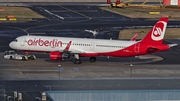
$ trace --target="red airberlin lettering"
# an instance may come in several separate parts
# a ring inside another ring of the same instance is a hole
[[[33,38],[35,39],[29,39],[27,42],[28,45],[31,46],[40,46],[53,47],[62,47],[62,42],[57,39],[49,40],[44,40],[40,38],[39,39]]]

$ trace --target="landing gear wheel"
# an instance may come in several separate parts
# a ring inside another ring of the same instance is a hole
[[[82,63],[81,59],[77,59],[73,62],[76,64],[81,64]]]
[[[34,55],[30,55],[30,59],[33,60],[37,59],[36,58],[36,56]]]
[[[91,62],[95,62],[96,61],[96,57],[90,57],[89,61]]]

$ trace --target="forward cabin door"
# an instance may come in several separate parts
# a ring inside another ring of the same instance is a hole
[[[140,43],[136,43],[134,49],[135,53],[139,53],[140,47]]]
[[[21,41],[21,46],[24,46],[26,41],[26,37],[23,37]]]

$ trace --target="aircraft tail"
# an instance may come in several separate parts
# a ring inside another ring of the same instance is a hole
[[[158,44],[162,44],[162,40],[163,41],[166,29],[168,20],[168,17],[164,17],[160,18],[160,19],[148,33],[141,41],[143,43],[149,43]]]

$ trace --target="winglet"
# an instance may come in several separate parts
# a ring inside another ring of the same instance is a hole
[[[132,37],[131,41],[136,41],[137,35],[138,37],[138,32]]]
[[[173,47],[179,45],[177,44],[168,44],[169,47]]]

